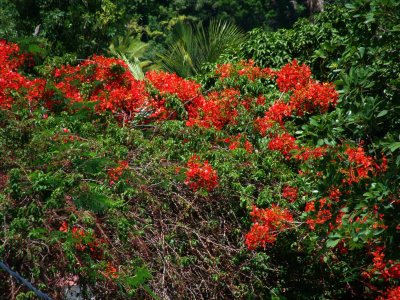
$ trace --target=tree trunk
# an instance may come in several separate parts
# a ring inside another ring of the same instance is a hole
[[[314,13],[318,12],[323,11],[324,1],[325,0],[307,0],[307,4],[310,15],[311,17]]]

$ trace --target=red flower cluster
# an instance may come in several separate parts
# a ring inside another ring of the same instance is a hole
[[[193,126],[195,125],[206,128],[213,127],[220,130],[226,125],[235,123],[235,119],[238,115],[237,106],[241,103],[240,96],[240,91],[232,88],[228,88],[221,91],[215,91],[211,92],[207,95],[207,99],[202,105],[197,107],[197,112],[192,113],[192,115],[187,122],[187,126]]]
[[[1,53],[0,58],[0,62],[3,70],[4,69],[15,71],[23,64],[25,59],[24,55],[20,54],[20,50],[18,45],[17,44],[9,43],[8,42],[4,40],[0,40],[0,49]]]
[[[282,197],[288,200],[290,201],[288,202],[293,202],[297,200],[298,196],[298,188],[287,185],[285,185],[282,190]]]
[[[276,101],[275,101],[265,114],[265,118],[272,121],[276,122],[282,125],[284,124],[283,119],[292,115],[293,108],[289,105],[280,100]]]
[[[338,95],[332,84],[318,83],[311,80],[311,74],[309,68],[305,65],[299,66],[295,60],[291,63],[284,66],[281,70],[277,72],[278,75],[277,82],[279,89],[283,92],[293,91],[288,103],[278,100],[273,103],[266,112],[264,117],[256,120],[259,130],[263,135],[277,123],[284,131],[285,119],[295,114],[301,116],[306,112],[310,113],[317,112],[321,113],[326,112],[329,108],[337,104]],[[323,147],[312,148],[306,147],[299,147],[296,143],[296,139],[285,131],[283,134],[279,135],[274,134],[268,146],[269,150],[275,150],[279,151],[288,159],[293,158],[300,161],[314,160],[322,157],[326,154],[327,148]]]
[[[276,82],[280,91],[283,92],[294,91],[294,90],[302,88],[310,82],[311,78],[311,71],[309,67],[304,64],[299,66],[297,60],[293,60],[292,62],[287,64],[278,71],[276,72],[277,76]]]
[[[377,247],[375,251],[371,253],[373,257],[373,268],[372,268],[366,273],[364,273],[364,277],[369,277],[373,275],[379,274],[379,276],[386,280],[393,279],[399,279],[400,277],[400,263],[397,263],[392,260],[385,260],[384,247]]]
[[[264,117],[257,120],[259,131],[264,135],[268,129],[277,123],[283,127],[285,118],[295,115],[302,116],[306,113],[326,113],[330,107],[334,107],[337,103],[338,95],[333,84],[329,83],[320,83],[312,80],[310,68],[306,65],[298,66],[296,59],[292,62],[284,66],[280,71],[276,72],[277,76],[276,82],[281,92],[293,92],[287,104],[283,100],[278,100],[273,103],[266,112]]]
[[[232,64],[228,63],[226,64],[219,65],[218,63],[216,70],[215,69],[215,74],[219,76],[222,80],[223,79],[231,77],[232,73],[234,72],[234,68],[233,68]]]
[[[317,147],[313,149],[309,147],[301,147],[299,150],[299,152],[294,154],[293,158],[298,159],[296,160],[303,161],[314,160],[319,158],[324,157],[327,151],[327,147]]]
[[[129,165],[127,161],[120,161],[118,166],[114,168],[109,169],[107,172],[110,181],[110,185],[112,185],[116,183],[123,174],[123,172],[129,168]]]
[[[234,137],[224,139],[224,142],[229,143],[229,149],[232,150],[239,148],[244,148],[249,154],[253,152],[253,145],[243,136],[240,133],[236,136],[232,136]]]
[[[328,111],[332,107],[336,106],[338,99],[338,94],[333,84],[331,83],[327,83],[311,82],[301,88],[299,87],[295,90],[293,94],[290,98],[290,104],[293,110],[298,116],[302,116],[306,113],[324,113]]]
[[[77,228],[79,227],[74,226],[71,231],[72,232],[72,236],[75,241],[75,247],[77,250],[82,252],[83,251],[86,249],[86,245],[83,244],[83,239],[86,237],[85,232],[82,228]]]
[[[201,93],[201,85],[192,80],[187,80],[180,77],[175,74],[171,74],[166,72],[160,71],[150,71],[146,73],[146,80],[155,88],[159,91],[161,97],[165,97],[169,95],[174,95],[178,97],[182,102],[185,106],[186,111],[187,110],[189,118],[197,116],[197,107],[203,107],[205,99]],[[163,106],[161,106],[163,110],[167,109]],[[165,100],[161,100],[163,104]]]
[[[217,65],[217,69],[215,70],[215,74],[219,76],[222,80],[229,77],[240,76],[246,76],[250,81],[254,81],[255,79],[262,78],[269,78],[275,76],[275,72],[269,68],[262,68],[255,66],[255,62],[251,59],[247,61],[241,61],[234,66],[230,63],[221,65]]]
[[[17,44],[8,43],[4,40],[0,40],[0,108],[6,109],[10,109],[17,100],[22,100],[24,105],[31,107],[35,107],[40,98],[44,97],[46,81],[42,79],[35,79],[31,80],[17,72],[19,67],[24,63],[26,56],[19,53],[19,48]]]
[[[314,201],[308,202],[306,205],[305,210],[308,214],[308,218],[306,222],[309,226],[311,230],[314,230],[316,225],[318,224],[319,225],[323,224],[328,221],[332,218],[331,205],[332,204],[328,203],[328,199],[327,198],[323,198],[318,201],[318,208],[316,211],[315,203]]]
[[[103,251],[104,241],[98,238],[94,235],[86,233],[84,229],[77,226],[73,226],[71,230],[71,234],[74,241],[75,247],[79,252],[83,252],[88,250],[90,255],[93,259],[102,260],[104,255]],[[59,231],[67,233],[69,230],[68,224],[65,220],[60,226]]]
[[[201,188],[207,189],[209,191],[217,187],[218,183],[218,176],[216,171],[212,169],[212,167],[207,161],[201,162],[200,158],[196,155],[193,155],[189,160],[187,164],[187,168],[185,184],[189,186],[194,192]]]
[[[287,160],[293,158],[297,160],[302,161],[314,160],[325,156],[327,149],[326,147],[317,147],[313,149],[309,147],[302,147],[296,144],[296,138],[286,132],[282,133],[284,134],[279,135],[275,135],[270,141],[268,145],[268,149],[278,151],[284,155]]]
[[[386,291],[383,296],[380,296],[375,299],[378,300],[399,300],[400,298],[400,286],[396,286],[396,287],[390,289]]]
[[[91,258],[99,261],[104,259],[104,253],[103,249],[105,245],[105,240],[97,238],[94,234],[90,234],[86,233],[84,229],[77,226],[73,226],[71,230],[71,234],[74,241],[75,247],[77,251],[82,252],[88,251]],[[104,276],[109,279],[114,279],[119,277],[118,273],[116,269],[111,262],[107,262],[106,268],[105,272],[99,272]],[[63,221],[59,229],[59,231],[66,233],[69,232],[69,227],[67,221]]]
[[[257,66],[255,66],[255,62],[253,60],[249,59],[247,62],[243,61],[238,65],[242,67],[238,72],[237,72],[239,76],[245,76],[251,81],[253,81],[258,78],[269,78],[275,76],[275,72],[272,69],[268,68],[261,68]]]
[[[374,172],[380,168],[375,162],[373,158],[367,155],[362,147],[354,148],[348,146],[344,153],[348,156],[348,160],[350,163],[349,170],[343,170],[342,168],[342,173],[346,174],[346,179],[344,179],[344,182],[349,184],[356,183],[365,178],[368,178],[370,172]]]
[[[284,123],[284,119],[292,115],[293,107],[280,100],[277,100],[271,105],[263,118],[258,118],[256,121],[259,130],[262,135],[266,134],[267,130],[274,126],[275,124],[279,124],[283,128]]]
[[[250,214],[253,220],[253,224],[250,230],[245,237],[245,243],[249,250],[253,250],[259,247],[266,247],[267,244],[273,244],[276,240],[279,233],[290,228],[293,221],[293,217],[289,211],[273,204],[270,208],[264,209],[260,209],[255,206],[254,205]]]
[[[291,151],[295,150],[299,150],[299,146],[296,144],[296,140],[293,136],[288,133],[284,133],[278,136],[277,136],[272,139],[271,140],[268,145],[268,149],[273,150],[275,150],[280,152],[287,158],[285,159],[290,159],[292,155]]]
[[[331,200],[331,201],[335,202],[339,202],[340,200],[341,195],[342,197],[342,193],[338,188],[334,188],[334,187],[329,190],[329,197]]]
[[[144,81],[136,80],[133,76],[127,69],[125,64],[122,60],[95,55],[90,59],[77,66],[64,66],[54,71],[54,76],[56,80],[55,86],[68,98],[73,102],[89,101],[98,103],[96,107],[97,111],[104,111],[108,110],[117,113],[123,113],[124,117],[131,119],[138,114],[152,114],[156,110],[146,90]]]
[[[117,270],[114,265],[109,262],[108,261],[104,275],[107,278],[114,278],[114,279],[119,277]]]

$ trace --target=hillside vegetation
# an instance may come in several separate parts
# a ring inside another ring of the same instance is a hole
[[[48,41],[41,37],[25,39],[19,43],[0,39],[0,222],[0,259],[54,299],[63,299],[67,288],[79,286],[84,292],[83,298],[116,299],[397,299],[400,295],[400,135],[400,48],[400,4],[393,0],[358,0],[343,6],[328,6],[311,20],[300,20],[291,28],[271,32],[256,28],[244,37],[246,41],[225,52],[216,63],[205,63],[195,77],[184,78],[160,69],[143,72],[143,78],[136,77],[128,60],[105,53],[93,53],[84,60],[69,53],[57,57],[48,51]],[[0,299],[35,299],[34,293],[0,270]]]

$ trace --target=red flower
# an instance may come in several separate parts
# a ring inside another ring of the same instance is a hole
[[[244,146],[244,147],[247,152],[247,153],[251,154],[253,151],[253,145],[247,140],[246,139]]]
[[[110,182],[110,185],[113,185],[116,181],[120,180],[119,179],[123,174],[123,172],[129,168],[129,165],[127,161],[120,161],[117,167],[109,169],[107,172]]]
[[[302,87],[299,86],[294,92],[290,99],[290,103],[297,115],[300,116],[304,115],[304,113],[313,113],[317,112],[320,113],[324,113],[328,111],[330,107],[336,106],[338,99],[338,94],[333,84],[329,83],[310,82],[310,83]]]
[[[228,63],[228,64],[217,65],[217,69],[215,70],[215,74],[219,76],[222,80],[223,79],[230,77],[233,70],[232,64]]]
[[[281,92],[286,92],[295,90],[303,87],[308,84],[311,79],[311,71],[309,67],[305,65],[298,65],[297,61],[293,60],[292,62],[285,65],[280,71],[276,72],[277,76],[277,80],[276,80],[278,87]]]
[[[352,183],[356,183],[365,178],[368,178],[370,173],[374,172],[377,168],[377,164],[375,163],[373,158],[365,154],[365,152],[360,145],[357,149],[349,147],[345,150],[345,154],[348,156],[348,160],[350,165],[348,170],[342,170],[342,173],[345,173],[347,178],[343,181],[350,184]]]
[[[106,267],[105,276],[107,278],[114,278],[114,279],[119,277],[117,270],[112,264],[111,262],[108,262]]]
[[[328,221],[332,218],[331,205],[327,200],[329,200],[326,198],[323,198],[318,201],[318,205],[316,210],[315,202],[313,201],[307,203],[305,208],[305,212],[308,213],[308,218],[306,222],[309,226],[311,230],[314,230],[316,225],[320,225],[323,224]]]
[[[187,110],[189,118],[193,118],[197,116],[197,112],[198,108],[203,106],[205,101],[200,91],[201,85],[196,82],[192,80],[183,79],[177,75],[161,71],[150,71],[146,73],[146,79],[153,87],[157,89],[162,97],[170,95],[174,95],[180,99],[185,106],[186,111]],[[164,103],[162,105],[164,108]]]
[[[377,300],[399,300],[400,298],[400,286],[397,286],[392,288],[387,291],[385,296],[383,297],[378,297]]]
[[[275,102],[269,108],[264,117],[256,121],[258,125],[258,128],[263,135],[265,134],[267,130],[277,123],[283,126],[284,124],[283,119],[292,115],[293,107],[287,104],[282,101],[279,100]]]
[[[240,76],[246,76],[250,81],[254,81],[255,79],[272,77],[276,74],[272,69],[268,68],[263,69],[255,65],[254,61],[250,59],[250,60],[246,61],[242,61],[234,66],[230,63],[221,65],[217,65],[217,69],[215,70],[215,74],[219,76],[222,80],[229,77]]]
[[[283,197],[291,202],[295,202],[293,201],[297,200],[298,194],[298,189],[296,187],[292,187],[292,186],[287,185],[283,187],[282,193],[282,197]]]
[[[368,272],[370,275],[377,274],[382,278],[386,280],[387,281],[391,279],[399,279],[400,277],[400,263],[397,263],[392,260],[385,260],[384,247],[376,247],[375,251],[371,253],[373,257],[372,262],[373,262],[373,266]]]
[[[314,160],[318,158],[324,157],[326,153],[327,149],[326,147],[318,147],[313,149],[308,147],[304,147],[300,148],[299,152],[294,155],[293,157],[298,160],[303,161]]]
[[[269,143],[267,147],[271,150],[275,150],[280,152],[284,155],[286,159],[290,159],[291,157],[291,152],[294,150],[298,150],[299,148],[297,144],[296,145],[296,140],[293,136],[288,133],[284,133],[279,136],[274,137]]]
[[[209,191],[217,187],[218,183],[218,176],[216,171],[212,169],[212,167],[207,161],[201,162],[199,156],[193,155],[189,160],[187,164],[188,169],[186,173],[186,177],[185,184],[189,186],[192,190],[196,191],[200,188],[204,188]]]
[[[63,221],[59,229],[59,231],[63,232],[67,232],[68,230],[68,223],[65,221]]]
[[[195,125],[206,128],[213,127],[220,130],[227,124],[234,124],[238,113],[236,109],[241,102],[240,97],[240,91],[232,88],[228,88],[221,91],[215,91],[211,92],[207,95],[207,99],[201,105],[196,107],[196,111],[193,111],[191,115],[189,115],[189,119],[187,122],[187,126],[191,126]]]
[[[229,149],[232,150],[239,148],[243,148],[245,149],[247,153],[251,154],[253,151],[253,145],[243,136],[239,133],[238,135],[230,138],[226,138],[224,141],[227,143],[229,143]]]
[[[259,247],[264,247],[268,244],[273,244],[276,240],[279,233],[291,227],[293,221],[293,217],[289,211],[273,204],[270,208],[264,209],[260,209],[253,205],[252,211],[250,214],[253,219],[253,224],[250,230],[245,237],[245,243],[249,250],[253,250]]]
[[[36,107],[38,102],[45,94],[45,89],[46,81],[43,79],[35,79],[31,80],[24,76],[18,73],[18,68],[24,63],[27,56],[19,53],[19,49],[18,45],[1,40],[0,39],[0,108],[6,109],[10,109],[16,101],[16,100],[21,98],[25,101],[22,104],[30,108]]]

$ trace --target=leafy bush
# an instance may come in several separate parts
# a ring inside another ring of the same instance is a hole
[[[149,71],[143,81],[136,80],[123,61],[95,55],[84,63],[60,66],[56,61],[39,69],[48,71],[45,78],[31,78],[19,71],[29,55],[21,54],[17,45],[1,41],[2,58],[0,106],[1,110],[0,153],[3,158],[0,167],[0,217],[5,224],[2,233],[1,259],[55,297],[61,293],[67,282],[85,287],[88,292],[124,299],[133,295],[137,297],[208,298],[353,298],[390,297],[397,294],[399,282],[399,178],[395,154],[376,152],[370,141],[360,142],[342,133],[340,138],[314,137],[309,127],[321,127],[320,133],[333,114],[347,114],[334,84],[315,80],[309,66],[293,61],[278,69],[260,68],[252,60],[220,65],[204,79],[204,85],[165,72]],[[5,276],[0,286],[4,294],[11,293],[12,285]],[[335,127],[343,128],[342,118]]]
[[[398,138],[396,134],[400,125],[398,117],[400,113],[399,80],[400,65],[397,58],[400,50],[399,27],[400,6],[398,1],[367,1],[359,0],[342,7],[328,7],[326,11],[316,16],[313,23],[303,20],[296,23],[293,29],[278,31],[274,33],[266,32],[258,29],[251,32],[249,40],[242,48],[244,57],[252,58],[261,66],[280,67],[294,58],[309,65],[317,79],[335,81],[341,94],[338,108],[329,115],[315,117],[311,123],[303,128],[303,134],[315,139],[327,138],[330,142],[348,137],[356,141],[362,140],[387,153],[396,153]],[[399,166],[400,155],[396,162]]]

